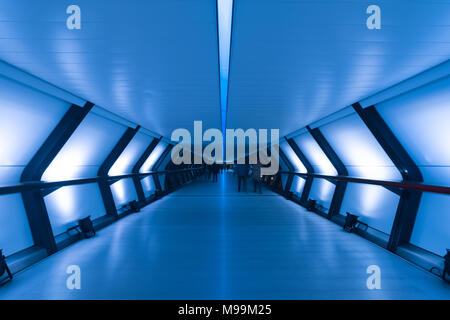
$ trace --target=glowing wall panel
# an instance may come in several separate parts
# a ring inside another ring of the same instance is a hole
[[[304,133],[294,138],[294,140],[300,149],[313,167],[316,174],[320,174],[329,175],[337,175],[337,171],[334,167],[320,147],[314,139],[309,133]]]
[[[140,169],[140,173],[144,173],[152,171],[153,167],[158,160],[159,159],[166,148],[167,147],[167,143],[160,141],[150,155],[146,160]],[[163,168],[162,165],[159,169]],[[170,153],[169,156],[170,158]]]
[[[165,171],[168,165],[171,160],[171,153],[169,152],[161,163],[161,164],[157,170],[160,171]],[[166,175],[162,175],[159,177],[160,181],[161,187],[164,188],[166,177]]]
[[[375,106],[391,129],[419,167],[422,173],[425,183],[446,186],[450,186],[450,127],[449,123],[450,115],[450,77],[448,76],[442,79],[401,95]],[[449,226],[450,212],[450,203],[449,196],[423,193],[421,203],[412,236],[411,243],[438,254],[442,255],[450,242],[450,230]]]
[[[371,227],[387,234],[390,234],[395,215],[400,197],[396,194],[383,187],[379,186],[349,183],[345,193],[341,209],[341,214],[348,212],[358,215],[361,221],[366,223]]]
[[[337,175],[337,171],[312,136],[307,132],[294,138],[294,140],[300,149],[313,167],[315,174],[333,175]],[[310,198],[316,200],[318,203],[326,208],[329,208],[334,192],[335,186],[327,180],[315,178],[311,187]]]
[[[437,194],[424,193],[422,197],[420,207],[411,239],[411,243],[442,256],[446,253],[446,248],[449,248],[450,244],[450,196]]]
[[[400,173],[361,119],[355,113],[320,127],[321,131],[340,159],[346,167],[350,176],[372,179],[400,181],[402,178]]]
[[[100,166],[126,131],[127,127],[105,118],[94,113],[89,113],[55,158],[43,175],[43,180],[48,181],[68,180],[80,178],[95,177]]]
[[[349,175],[357,177],[373,179],[401,181],[402,177],[397,169],[388,156],[356,113],[354,113],[320,127],[321,131],[333,149],[346,167]],[[349,183],[346,190],[341,209],[341,214],[348,212],[361,216],[361,220],[374,228],[389,234],[394,220],[399,198],[397,195],[382,187],[360,184]]]
[[[315,177],[312,184],[310,193],[309,198],[318,201],[316,202],[325,208],[329,209],[334,192],[335,189],[335,185],[327,180],[323,179],[316,179]]]
[[[0,185],[18,184],[23,170],[36,152],[70,107],[70,103],[58,99],[8,78],[0,75]],[[0,248],[4,249],[5,255],[9,255],[29,247],[34,244],[22,200],[19,194],[0,196]]]
[[[307,171],[303,164],[297,156],[293,150],[287,142],[283,142],[279,145],[281,149],[289,160],[292,165],[295,169],[296,172],[307,173]],[[291,191],[297,195],[299,195],[302,191],[305,183],[304,179],[298,177],[294,177],[290,191]]]
[[[303,190],[305,184],[305,180],[297,176],[293,178],[292,186],[290,191],[297,195],[297,196],[301,196],[301,194]]]
[[[86,185],[79,185],[63,187],[48,195],[44,198],[47,209],[54,234],[57,235],[63,233],[69,228],[77,224],[78,219],[86,217],[90,215],[92,220],[105,215],[105,211],[99,189],[97,184],[88,184]]]
[[[119,175],[131,173],[133,167],[137,162],[151,142],[153,138],[145,134],[138,132],[134,137],[114,164],[109,171],[109,175]]]
[[[293,167],[295,168],[296,172],[307,173],[307,171],[305,167],[287,142],[284,142],[279,145],[281,149],[289,160]]]
[[[114,200],[117,208],[119,208],[131,201],[134,200],[138,200],[135,187],[133,181],[134,180],[127,178],[129,179],[123,179],[118,181],[111,185],[111,188],[113,195]]]
[[[153,178],[152,176],[148,176],[141,180],[145,196],[148,197],[152,195],[156,189]]]
[[[60,100],[26,86],[2,76],[0,76],[0,185],[8,185],[18,183],[23,169],[61,119],[70,106],[67,102]]]
[[[12,195],[8,195],[0,196],[0,248],[3,249],[6,256],[30,247],[34,244],[29,226],[28,221],[20,194],[14,194]]]
[[[444,79],[430,84],[387,101],[375,106],[396,136],[419,167],[424,177],[425,182],[431,184],[436,184],[449,185],[450,177],[450,127],[449,123],[450,115],[450,77],[448,76]]]

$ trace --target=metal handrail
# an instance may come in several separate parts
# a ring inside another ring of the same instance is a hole
[[[345,176],[334,176],[318,174],[304,173],[288,171],[281,171],[280,174],[289,174],[299,176],[304,178],[308,177],[319,178],[330,180],[342,181],[365,184],[376,185],[393,188],[405,189],[414,190],[422,192],[427,192],[441,194],[450,194],[450,187],[431,185],[421,183],[407,182],[399,182],[382,180],[378,180],[361,178]]]
[[[102,180],[111,181],[116,181],[128,178],[139,177],[145,177],[155,175],[159,175],[170,174],[203,169],[198,167],[196,168],[189,168],[170,171],[171,170],[142,173],[126,174],[122,175],[98,177],[75,179],[70,180],[49,182],[41,181],[33,181],[21,183],[16,185],[6,186],[0,187],[0,195],[12,194],[39,189],[46,189],[85,184],[96,183]]]

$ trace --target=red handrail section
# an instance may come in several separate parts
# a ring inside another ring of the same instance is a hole
[[[403,189],[416,190],[416,191],[433,193],[450,195],[450,187],[431,185],[424,184],[420,183],[402,182],[389,181],[383,180],[377,180],[344,176],[331,176],[327,175],[304,173],[287,171],[283,171],[280,173],[285,174],[296,175],[304,178],[309,177],[325,179],[329,180],[342,181],[365,184],[373,185],[377,185],[387,187]]]

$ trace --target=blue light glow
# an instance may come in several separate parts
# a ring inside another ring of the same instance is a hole
[[[114,164],[111,168],[109,172],[110,176],[131,173],[133,166],[138,162],[139,158],[144,152],[152,140],[151,137],[141,133],[137,133],[133,139],[128,145]]]
[[[280,147],[290,162],[294,167],[296,172],[307,173],[307,171],[304,165],[303,164],[292,149],[288,144],[287,142],[280,143]]]
[[[399,196],[386,188],[380,186],[350,183],[348,183],[341,209],[341,213],[350,212],[361,217],[360,220],[368,224],[372,227],[387,234],[391,233],[391,230],[399,200]]]
[[[45,140],[63,116],[70,106],[67,102],[60,100],[26,86],[20,84],[0,75],[0,178],[0,184],[4,185],[18,183],[23,169]]]
[[[154,165],[161,156],[167,146],[167,143],[161,141],[158,144],[144,163],[140,169],[140,172],[143,173],[151,171]]]
[[[317,203],[328,209],[330,207],[331,201],[334,193],[335,187],[335,185],[327,180],[323,179],[314,179],[313,182],[310,193],[310,199],[313,199],[317,201]]]
[[[152,191],[156,189],[155,187],[154,180],[152,176],[148,177],[145,177],[145,178],[141,180],[142,186],[143,187],[145,196],[148,197],[152,194]]]
[[[1,228],[0,237],[0,248],[4,249],[4,254],[7,256],[16,252],[24,249],[33,245],[33,240],[27,217],[23,203],[22,198],[20,194],[14,194],[10,195],[0,196],[0,215],[0,224]]]
[[[220,75],[220,92],[221,110],[222,132],[225,132],[226,127],[227,107],[227,100],[230,58],[231,38],[232,20],[233,0],[217,0],[218,10],[218,24],[219,46]]]
[[[315,172],[316,173],[328,175],[335,175],[338,173],[334,167],[317,143],[309,133],[305,133],[293,138],[306,157],[314,168]]]
[[[439,185],[448,186],[450,179],[450,145],[449,141],[450,133],[449,121],[450,117],[450,76],[446,76],[440,80],[432,82],[419,88],[396,97],[379,104],[376,107],[395,135],[422,172],[425,183]],[[449,211],[450,199],[449,195],[443,195],[423,193],[413,232],[410,243],[440,255],[444,254],[450,240],[449,226],[450,218]]]
[[[450,130],[449,120],[450,118],[450,76],[432,83],[387,101],[375,106],[401,143],[419,167],[426,183],[433,184],[449,185],[450,175],[450,148],[449,144]]]
[[[320,127],[321,131],[336,153],[346,167],[350,176],[373,179],[401,181],[402,177],[396,167],[357,114],[354,113],[347,116]]]
[[[45,172],[43,176],[43,180],[48,181],[54,181],[89,177],[96,176],[99,167],[125,131],[126,127],[109,120],[94,113],[89,113],[55,158]]]
[[[137,196],[132,179],[123,179],[116,182],[111,185],[111,189],[116,206],[117,207],[119,208],[125,204],[133,200],[137,200]]]
[[[87,184],[85,185],[78,185],[62,187],[48,195],[44,198],[47,209],[54,234],[57,235],[63,233],[70,227],[76,225],[78,220],[90,215],[93,220],[106,214],[105,211],[101,195],[97,184]]]

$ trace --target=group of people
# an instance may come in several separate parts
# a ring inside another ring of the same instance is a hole
[[[255,164],[251,165],[247,164],[235,164],[233,167],[235,175],[237,175],[238,179],[238,192],[244,191],[247,192],[247,180],[250,176],[253,181],[254,187],[254,192],[262,193],[262,187],[261,164]],[[218,174],[223,170],[231,167],[229,166],[215,163],[211,165],[207,165],[206,169],[207,171],[207,177],[208,181],[212,181],[214,183],[218,182]]]
[[[208,180],[210,180],[212,176],[212,182],[217,182],[218,180],[218,175],[219,173],[223,168],[224,167],[216,163],[211,164],[213,165],[209,165],[207,166]]]
[[[241,185],[246,192],[247,190],[247,180],[250,175],[252,179],[254,184],[254,192],[262,193],[262,182],[261,169],[261,165],[257,164],[252,165],[244,164],[237,164],[235,167],[235,172],[238,177],[238,192],[242,191],[241,190]]]

